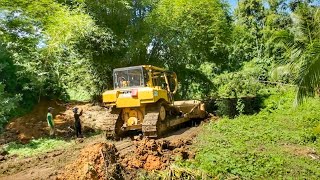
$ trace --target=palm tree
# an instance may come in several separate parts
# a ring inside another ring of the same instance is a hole
[[[315,88],[320,88],[320,7],[312,7],[305,3],[301,3],[295,11],[295,12],[291,14],[291,18],[293,23],[292,29],[289,31],[282,31],[277,34],[275,38],[284,40],[288,48],[288,58],[285,63],[292,69],[290,70],[297,69],[298,71],[296,81],[297,88],[297,92],[295,100],[295,105],[301,104],[307,96],[315,96]]]

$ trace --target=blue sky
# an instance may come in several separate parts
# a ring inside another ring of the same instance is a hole
[[[230,6],[231,4],[231,9],[234,10],[236,8],[238,0],[227,0],[225,1],[229,2]],[[311,4],[315,5],[320,6],[320,0],[317,0],[313,3]],[[289,2],[291,1],[286,1]]]
[[[237,5],[238,0],[227,0],[231,6],[232,10],[235,9],[235,8]]]

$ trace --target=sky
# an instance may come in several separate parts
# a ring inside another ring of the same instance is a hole
[[[232,10],[235,9],[235,8],[237,5],[238,0],[227,0],[231,6]]]
[[[227,0],[225,1],[229,2],[230,6],[231,4],[231,9],[234,10],[236,8],[238,0]],[[315,5],[320,6],[320,0],[316,0],[311,4]],[[288,0],[287,2],[289,2]]]

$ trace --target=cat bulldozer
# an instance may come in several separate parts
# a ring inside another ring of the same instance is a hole
[[[142,131],[143,135],[149,137],[159,137],[169,128],[193,119],[206,118],[205,104],[198,100],[174,101],[174,95],[177,91],[178,87],[178,82],[176,73],[157,67],[150,65],[140,65],[142,66],[137,66],[114,69],[113,72],[113,90],[108,90],[103,93],[102,97],[104,105],[108,110],[106,117],[99,123],[99,129],[106,131],[107,138],[113,138],[120,137],[127,131]]]

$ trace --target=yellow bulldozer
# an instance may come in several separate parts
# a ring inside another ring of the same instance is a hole
[[[149,137],[157,137],[162,135],[167,129],[195,118],[206,118],[205,104],[197,100],[179,101],[174,101],[174,95],[177,91],[178,87],[178,82],[176,73],[157,67],[149,65],[140,65],[142,66],[137,66],[114,69],[113,72],[113,90],[109,90],[103,93],[103,102],[109,111],[106,118],[102,121],[99,128],[105,131],[108,138],[123,136],[123,132],[135,130],[142,131],[143,135]]]

